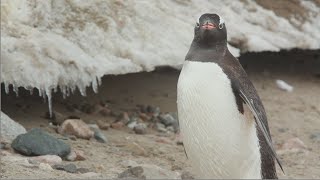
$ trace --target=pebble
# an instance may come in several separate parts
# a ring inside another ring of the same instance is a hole
[[[78,168],[77,171],[78,172],[82,174],[90,172],[91,171],[87,168]]]
[[[130,179],[134,178],[143,179],[180,179],[180,174],[169,170],[164,169],[155,165],[143,164],[141,165],[134,167],[132,167],[126,170],[118,175],[118,178],[125,179]]]
[[[101,115],[104,116],[109,116],[111,114],[111,110],[109,108],[105,107],[101,109],[97,112]]]
[[[288,140],[280,146],[279,150],[278,151],[279,154],[284,154],[290,152],[297,152],[306,151],[307,149],[307,147],[299,138],[295,137],[297,138],[292,138]]]
[[[139,116],[143,121],[148,121],[152,118],[150,117],[145,113],[140,113]]]
[[[130,121],[131,120],[128,113],[127,112],[123,112],[120,116],[119,115],[117,121],[120,121],[124,123],[124,124],[128,124]]]
[[[73,150],[66,156],[66,160],[71,161],[81,161],[86,160],[86,158],[83,151],[79,150]]]
[[[171,114],[167,113],[165,114],[163,114],[159,115],[160,122],[166,126],[169,126],[175,124],[177,120],[175,119],[174,118]]]
[[[93,137],[94,135],[94,133],[87,124],[83,121],[79,119],[66,119],[60,127],[59,126],[58,132],[63,135],[67,134],[68,135],[74,135],[79,138],[85,139],[89,139]]]
[[[76,154],[72,149],[71,152],[67,155],[65,159],[68,161],[75,161],[77,155]]]
[[[76,165],[72,164],[68,164],[66,165],[53,165],[52,168],[57,170],[61,170],[71,173],[75,173],[77,172],[77,168]]]
[[[148,154],[146,150],[141,146],[138,144],[134,142],[131,142],[133,143],[129,143],[127,146],[127,149],[132,152],[133,155],[144,156],[148,156]]]
[[[14,139],[11,145],[12,148],[18,152],[24,155],[30,156],[45,155],[57,155],[61,157],[64,157],[70,153],[70,146],[64,142],[50,135],[42,130],[38,128],[33,128],[35,129],[31,129],[28,133],[19,135],[16,139]]]
[[[314,133],[310,135],[310,139],[312,139],[312,140],[320,142],[320,132],[315,132],[317,133]]]
[[[158,107],[153,106],[149,105],[146,107],[146,109],[147,113],[151,114],[156,117],[159,116],[160,112],[160,108]]]
[[[104,130],[108,130],[110,126],[110,124],[101,120],[98,120],[97,122],[97,126],[98,125],[100,129]]]
[[[139,123],[135,125],[133,130],[135,130],[133,131],[137,134],[146,134],[147,132],[147,125],[143,123]]]
[[[45,163],[40,163],[39,165],[39,169],[47,171],[52,171],[53,169],[49,164]]]
[[[175,130],[173,126],[169,126],[166,128],[168,131],[175,132]]]
[[[94,124],[90,124],[89,126],[90,128],[94,133],[94,137],[98,142],[105,143],[107,142],[107,138],[105,136],[101,131],[98,126],[99,125]]]
[[[292,87],[294,86],[289,85],[289,84],[282,80],[276,80],[276,83],[279,89],[289,92],[292,92],[294,88]]]
[[[167,132],[167,129],[166,129],[164,124],[160,123],[157,122],[155,128],[156,126],[157,131],[163,133]]]
[[[42,155],[44,156],[39,156],[28,158],[29,163],[34,164],[38,164],[43,163],[51,165],[60,164],[62,163],[62,161],[61,157],[60,157],[56,155]]]
[[[0,137],[1,141],[10,142],[15,139],[18,135],[23,134],[27,132],[25,128],[21,125],[13,120],[11,118],[1,111],[0,130]]]
[[[113,129],[121,129],[124,125],[124,123],[120,121],[118,122],[112,123],[111,126]]]
[[[134,129],[134,128],[137,124],[137,122],[135,121],[133,121],[127,124],[127,126],[128,128],[133,129]]]

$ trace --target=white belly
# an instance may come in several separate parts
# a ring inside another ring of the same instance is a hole
[[[248,120],[238,111],[232,90],[230,81],[219,66],[215,63],[203,62],[185,61],[183,68],[180,75],[177,88],[178,98],[177,97],[179,121],[185,148],[189,159],[194,169],[194,172],[197,178],[254,178],[256,179],[261,178],[261,162],[259,148],[259,144],[256,132],[255,124],[253,120]]]

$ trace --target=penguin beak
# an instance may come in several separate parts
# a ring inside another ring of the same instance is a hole
[[[200,27],[203,29],[207,30],[211,30],[216,28],[216,25],[212,23],[207,22],[205,23]]]

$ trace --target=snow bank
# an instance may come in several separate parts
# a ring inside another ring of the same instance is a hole
[[[228,29],[228,42],[236,47],[229,46],[237,57],[240,51],[278,51],[282,49],[300,48],[305,49],[316,49],[320,47],[320,35],[319,12],[319,7],[308,1],[300,4],[310,12],[310,18],[299,27],[294,26],[289,20],[282,17],[277,17],[274,12],[263,8],[252,1],[243,1],[227,0],[223,1],[201,0],[132,0],[128,1],[118,0],[88,0],[1,0],[1,80],[8,91],[8,85],[12,84],[15,90],[19,85],[28,89],[35,87],[45,96],[51,97],[51,91],[59,86],[66,95],[78,87],[84,96],[86,87],[92,85],[95,91],[102,76],[108,74],[120,74],[144,71],[151,71],[157,66],[169,65],[175,67],[181,65],[193,37],[193,27],[199,16],[206,12],[214,12],[222,16]]]

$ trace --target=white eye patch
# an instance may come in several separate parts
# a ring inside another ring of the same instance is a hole
[[[219,15],[219,26],[225,23],[223,17],[222,19]]]

